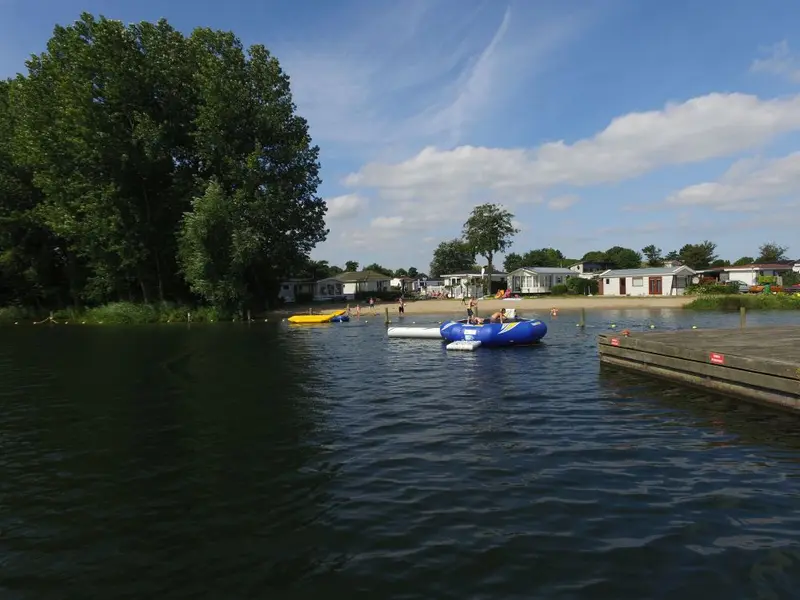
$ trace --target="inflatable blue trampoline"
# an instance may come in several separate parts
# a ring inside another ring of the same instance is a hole
[[[483,347],[492,347],[533,344],[540,341],[547,334],[547,327],[542,321],[518,318],[514,318],[502,323],[488,323],[476,325],[470,324],[465,320],[444,322],[440,327],[440,332],[443,339],[450,342],[461,341],[479,341]]]
[[[338,315],[333,317],[330,321],[335,323],[338,322],[350,322],[350,317],[346,314],[342,314],[344,315]]]

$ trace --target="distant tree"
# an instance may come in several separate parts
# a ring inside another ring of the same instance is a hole
[[[601,263],[608,262],[607,257],[605,252],[596,250],[594,251],[590,251],[585,254],[581,260],[581,262],[588,262]]]
[[[470,271],[474,267],[475,257],[475,253],[471,247],[466,244],[463,240],[457,239],[441,242],[438,247],[434,250],[433,258],[430,264],[430,277],[435,278],[440,277],[442,274],[464,272]]]
[[[408,274],[407,270],[403,268],[399,268],[394,271],[393,275],[398,278],[401,277],[406,277],[409,275]]]
[[[612,264],[615,269],[628,269],[641,267],[642,261],[642,255],[633,249],[615,246],[605,251],[606,261]]]
[[[521,266],[556,267],[562,267],[566,265],[568,261],[560,250],[552,248],[540,248],[542,249],[531,250],[522,255],[521,259],[523,264]]]
[[[708,268],[717,258],[716,251],[716,244],[707,240],[697,244],[685,244],[679,251],[679,260],[685,265],[695,270]]]
[[[487,262],[486,272],[490,283],[493,270],[493,259],[496,253],[503,252],[511,245],[513,236],[520,231],[512,225],[514,215],[500,206],[492,203],[487,203],[475,207],[464,225],[463,232],[464,240],[475,253],[486,258]]]
[[[329,268],[329,272],[328,276],[333,277],[340,274],[345,271],[341,267],[334,265]]]
[[[417,269],[418,268],[411,266],[407,271],[407,276],[410,277],[414,278],[419,277],[419,273]]]
[[[734,261],[733,266],[740,266],[752,264],[756,261],[755,260],[754,258],[750,256],[744,256]]]
[[[787,260],[786,254],[788,247],[779,245],[773,242],[768,242],[759,246],[759,255],[755,262],[758,263],[775,263]]]
[[[679,257],[679,252],[675,250],[672,250],[665,255],[664,258],[665,261],[675,261],[679,260],[680,256]]]
[[[364,267],[364,271],[371,271],[385,275],[392,278],[394,274],[392,270],[385,267],[377,263],[373,263]]]
[[[327,260],[316,261],[308,259],[299,271],[298,276],[304,278],[312,279],[316,281],[330,277],[333,268],[329,265]]]
[[[526,265],[524,263],[523,257],[517,253],[511,252],[506,255],[504,260],[503,267],[506,273],[513,271]]]
[[[726,259],[717,259],[712,262],[711,262],[710,266],[713,268],[724,267],[730,266],[730,261]]]
[[[357,272],[359,269],[359,263],[356,261],[346,261],[345,266],[345,271],[348,272]]]
[[[658,248],[652,244],[645,247],[641,251],[645,258],[646,258],[647,266],[652,267],[660,267],[664,265],[664,261],[661,248]]]

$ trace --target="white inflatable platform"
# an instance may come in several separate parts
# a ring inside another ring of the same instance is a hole
[[[406,338],[429,339],[442,339],[439,327],[418,327],[397,326],[393,327],[389,327],[387,331],[389,338]]]

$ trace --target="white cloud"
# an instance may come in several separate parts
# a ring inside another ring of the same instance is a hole
[[[579,199],[577,195],[562,195],[554,198],[548,201],[548,206],[551,210],[560,211],[565,210],[577,203]]]
[[[404,218],[400,216],[395,216],[389,217],[381,216],[373,219],[370,224],[371,227],[381,229],[392,229],[401,226],[404,222]]]
[[[753,211],[763,210],[776,201],[798,196],[800,192],[800,151],[781,158],[768,160],[758,159],[749,159],[738,161],[716,182],[706,182],[688,186],[667,198],[667,204],[689,206],[705,206],[720,210]]]
[[[356,216],[363,211],[367,204],[367,200],[357,194],[348,194],[335,197],[325,200],[328,208],[327,217],[333,220],[351,218]]]
[[[449,150],[428,147],[406,161],[394,164],[371,163],[346,178],[344,183],[351,187],[374,188],[381,197],[391,200],[410,214],[419,213],[421,204],[425,205],[425,213],[439,217],[462,212],[476,201],[488,197],[499,202],[524,202],[538,199],[543,191],[556,186],[587,186],[627,180],[668,165],[695,163],[726,156],[765,144],[782,133],[800,130],[800,96],[764,100],[752,95],[712,93],[677,104],[669,103],[661,110],[627,114],[617,118],[596,135],[570,143],[563,141],[547,143],[532,149],[515,149],[462,146]]]
[[[794,83],[800,83],[800,61],[796,56],[792,55],[787,41],[784,40],[766,49],[769,53],[769,57],[754,60],[750,68],[751,72],[763,72],[783,77]]]

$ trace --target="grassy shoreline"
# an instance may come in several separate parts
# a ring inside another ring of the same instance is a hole
[[[157,304],[140,304],[125,302],[118,302],[84,309],[79,311],[72,308],[58,310],[53,312],[20,307],[0,307],[0,325],[33,324],[48,322],[51,315],[54,321],[61,324],[83,324],[92,325],[109,324],[124,325],[187,322],[187,314],[191,315],[191,322],[213,322],[231,320],[219,315],[215,309],[207,307],[187,307],[169,303]]]
[[[721,311],[728,311],[739,310],[742,306],[748,310],[800,310],[800,296],[783,294],[766,295],[762,294],[749,295],[741,294],[729,294],[724,295],[714,295],[700,296],[683,307],[692,310]]]

